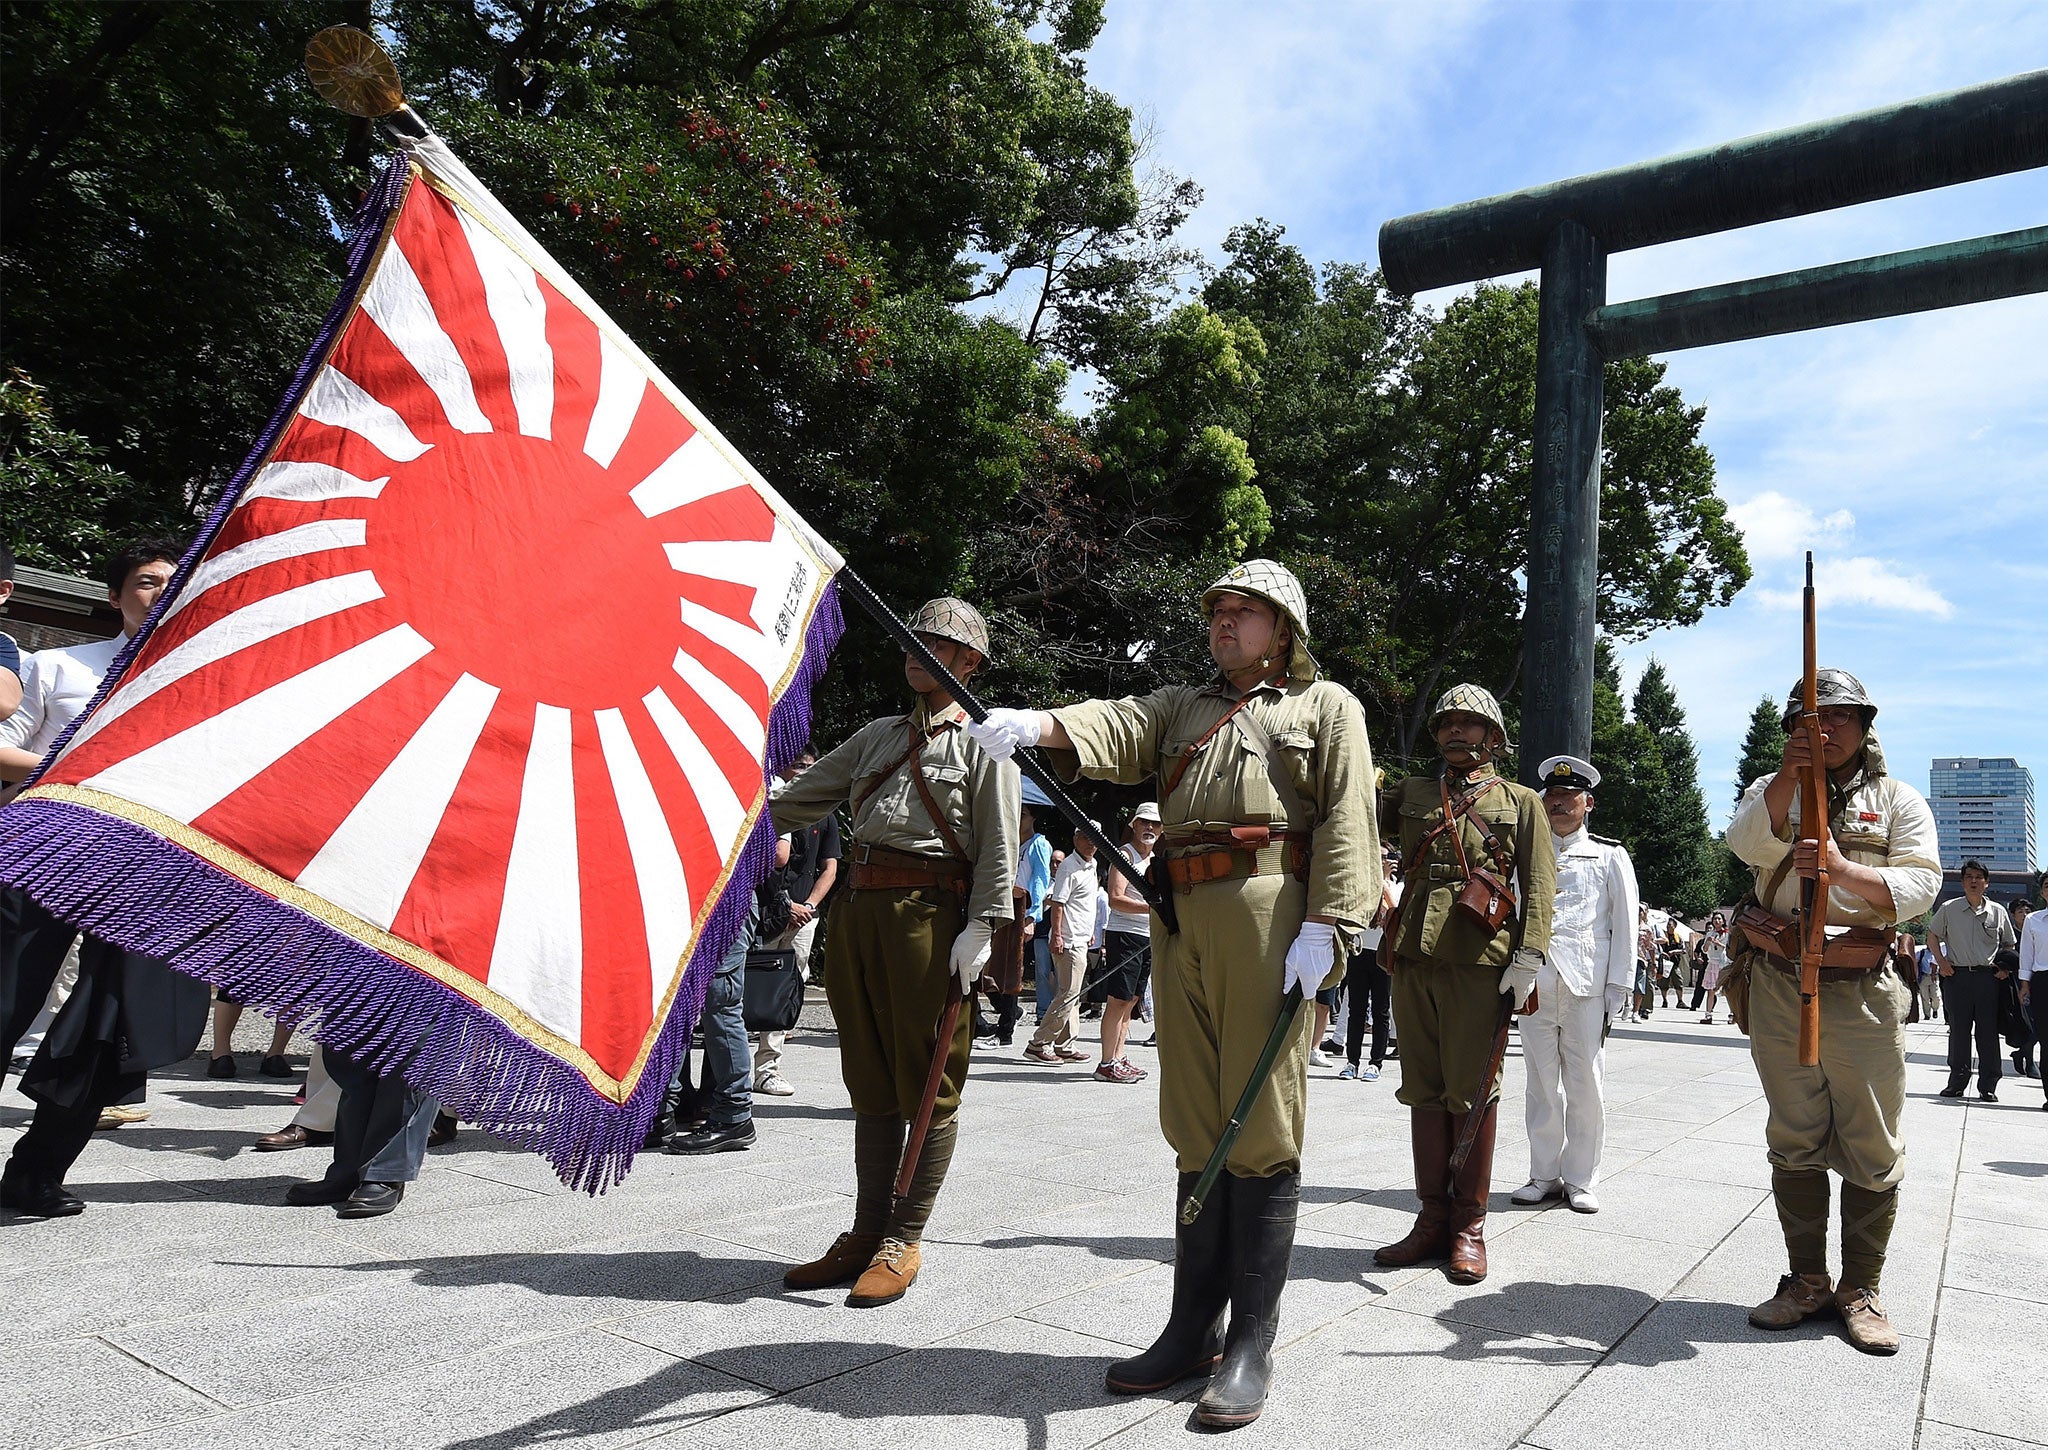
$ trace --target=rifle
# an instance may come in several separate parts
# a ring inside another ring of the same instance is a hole
[[[1825,737],[1818,714],[1817,677],[1816,602],[1812,552],[1806,554],[1806,575],[1803,598],[1803,643],[1802,712],[1798,728],[1805,732],[1810,762],[1801,769],[1799,783],[1800,813],[1799,839],[1816,843],[1816,875],[1801,881],[1799,991],[1800,997],[1799,1062],[1806,1067],[1819,1064],[1819,980],[1826,943],[1826,923],[1829,887],[1826,858],[1829,837]]]
[[[1502,1073],[1513,1020],[1519,1011],[1512,999],[1504,996],[1497,1023],[1489,1060],[1471,1111],[1467,1114],[1449,1162],[1452,1174],[1461,1171],[1475,1144],[1482,1120],[1495,1097],[1495,1085]],[[1533,1012],[1537,1005],[1533,994],[1526,1012]]]
[[[1253,1067],[1235,1108],[1187,1200],[1180,1210],[1179,1221],[1184,1225],[1193,1224],[1202,1212],[1205,1201],[1224,1169],[1231,1151],[1294,1026],[1305,1000],[1303,990],[1298,985],[1287,992],[1266,1043]]]

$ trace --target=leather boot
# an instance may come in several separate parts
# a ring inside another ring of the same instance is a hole
[[[1266,1402],[1272,1371],[1272,1349],[1277,1335],[1280,1297],[1289,1273],[1299,1202],[1299,1173],[1284,1171],[1264,1178],[1227,1177],[1230,1193],[1231,1318],[1222,1361],[1199,1400],[1196,1413],[1198,1423],[1208,1428],[1230,1428],[1257,1420]]]
[[[1228,1256],[1231,1200],[1225,1183],[1219,1183],[1193,1224],[1180,1224],[1178,1213],[1187,1201],[1200,1174],[1185,1171],[1180,1174],[1176,1202],[1174,1280],[1172,1306],[1168,1323],[1149,1349],[1139,1355],[1112,1363],[1105,1374],[1105,1388],[1112,1394],[1151,1394],[1191,1376],[1210,1373],[1220,1360],[1224,1341],[1221,1314],[1229,1293]]]
[[[1374,1255],[1375,1262],[1386,1267],[1406,1267],[1449,1253],[1450,1183],[1448,1164],[1454,1141],[1449,1113],[1411,1108],[1411,1138],[1416,1192],[1422,1207],[1409,1234],[1396,1243],[1379,1248]]]
[[[1453,1179],[1451,1219],[1452,1236],[1445,1276],[1455,1284],[1476,1284],[1487,1276],[1487,1262],[1484,1234],[1494,1152],[1498,1099],[1477,1110],[1483,1115],[1466,1163]],[[1467,1115],[1452,1115],[1453,1137],[1464,1128]]]

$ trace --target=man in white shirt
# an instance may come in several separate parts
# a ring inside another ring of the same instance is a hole
[[[1095,929],[1097,898],[1100,890],[1093,841],[1077,828],[1072,851],[1061,864],[1046,898],[1055,907],[1051,914],[1050,948],[1055,970],[1055,998],[1047,1015],[1041,1020],[1023,1055],[1027,1060],[1046,1063],[1085,1061],[1087,1055],[1074,1046],[1078,1004],[1089,945]]]
[[[5,720],[20,706],[23,697],[22,680],[24,664],[16,643],[10,635],[0,630],[0,720]],[[14,590],[15,556],[4,541],[0,539],[0,607],[4,607]]]
[[[1538,977],[1536,1010],[1521,1019],[1522,1044],[1529,1077],[1525,1108],[1531,1163],[1530,1181],[1510,1195],[1516,1204],[1535,1204],[1561,1194],[1574,1212],[1595,1213],[1599,1206],[1594,1193],[1604,1136],[1603,1065],[1606,1024],[1622,1015],[1634,975],[1639,893],[1632,862],[1621,843],[1591,834],[1586,827],[1600,775],[1590,763],[1566,754],[1544,760],[1538,772],[1557,859],[1557,894],[1553,911],[1551,944]]]
[[[2036,895],[2044,906],[2029,913],[2020,940],[2018,978],[2019,1001],[2032,1016],[2037,1041],[2048,1042],[2048,1000],[2038,1005],[2031,1001],[2031,982],[2038,974],[2044,982],[2044,992],[2048,992],[2048,871],[2043,871],[2035,881]],[[2044,1088],[2043,1110],[2048,1112],[2048,1066],[2044,1066],[2042,1073]]]

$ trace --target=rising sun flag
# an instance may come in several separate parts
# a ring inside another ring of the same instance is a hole
[[[324,1045],[411,1080],[464,1119],[546,1156],[565,1181],[596,1190],[622,1178],[686,1046],[711,974],[744,927],[752,891],[773,861],[765,781],[807,738],[810,687],[842,628],[834,580],[842,562],[438,140],[405,140],[358,219],[347,284],[276,415],[202,530],[156,613],[26,792],[0,812],[0,875],[66,919],[308,1026]]]

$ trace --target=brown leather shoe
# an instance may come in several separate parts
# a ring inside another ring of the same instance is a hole
[[[1866,1288],[1844,1288],[1834,1291],[1833,1303],[1843,1322],[1846,1335],[1852,1345],[1863,1352],[1878,1355],[1890,1355],[1899,1352],[1900,1336],[1889,1321],[1875,1293]]]
[[[1792,1328],[1812,1317],[1833,1315],[1836,1311],[1830,1276],[1823,1274],[1787,1274],[1780,1278],[1775,1296],[1751,1309],[1748,1317],[1751,1325],[1760,1329],[1779,1330]]]
[[[331,1131],[311,1130],[294,1123],[277,1132],[260,1136],[253,1145],[254,1151],[263,1152],[281,1151],[330,1144],[335,1136]]]
[[[865,1271],[882,1243],[882,1235],[875,1233],[856,1233],[850,1231],[840,1234],[821,1258],[789,1268],[783,1279],[786,1289],[801,1290],[828,1287],[854,1279]]]
[[[1453,1145],[1450,1114],[1413,1109],[1411,1113],[1411,1141],[1416,1191],[1422,1207],[1409,1233],[1401,1240],[1377,1249],[1374,1255],[1375,1262],[1385,1267],[1407,1267],[1449,1253],[1450,1190],[1448,1161]]]
[[[915,1281],[921,1264],[920,1245],[893,1238],[884,1238],[870,1263],[845,1301],[848,1307],[873,1307],[893,1302],[903,1296]]]

